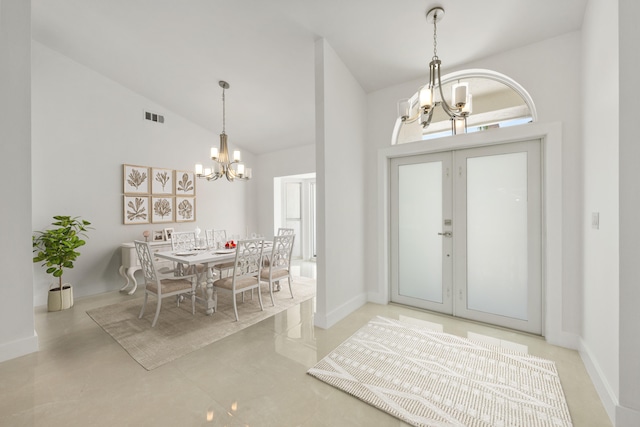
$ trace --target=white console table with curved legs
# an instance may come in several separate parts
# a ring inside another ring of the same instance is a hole
[[[120,291],[125,291],[129,286],[133,286],[128,292],[129,295],[134,294],[137,288],[137,282],[134,276],[135,272],[142,269],[136,252],[134,242],[120,244],[121,248],[122,262],[119,268],[119,273],[126,281]],[[152,253],[168,251],[172,250],[171,242],[163,241],[149,243]],[[154,256],[154,259],[158,268],[166,267],[171,268],[173,264],[169,261]]]

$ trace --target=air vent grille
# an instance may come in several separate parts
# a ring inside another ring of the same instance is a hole
[[[148,120],[154,122],[160,123],[164,123],[164,116],[159,114],[147,111],[146,112],[145,110],[144,115],[145,120]]]

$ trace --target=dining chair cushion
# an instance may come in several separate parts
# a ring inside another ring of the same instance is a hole
[[[289,273],[288,269],[279,269],[281,270],[277,270],[273,271],[272,275],[272,279],[277,279],[283,277],[285,277],[289,275]],[[269,268],[263,268],[261,271],[260,275],[261,279],[268,280],[269,280]]]
[[[176,291],[185,290],[191,290],[192,284],[190,280],[176,280],[163,279],[161,282],[162,289],[162,293],[171,293]],[[155,293],[158,293],[158,291],[156,283],[150,282],[146,284],[147,289]]]
[[[236,289],[241,289],[257,284],[257,277],[244,277],[246,278],[236,279]],[[228,277],[216,280],[213,284],[214,287],[222,288],[232,290],[233,276],[230,277]]]
[[[219,269],[223,269],[234,268],[235,262],[233,261],[229,261],[231,262],[219,263],[221,264],[216,264],[214,268]]]

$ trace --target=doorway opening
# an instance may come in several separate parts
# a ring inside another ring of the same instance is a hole
[[[308,173],[274,178],[274,235],[279,228],[293,228],[296,236],[292,255],[293,259],[308,261],[316,261],[316,173]]]

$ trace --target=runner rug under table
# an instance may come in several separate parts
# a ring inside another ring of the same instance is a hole
[[[286,281],[283,282],[283,290],[274,294],[275,306],[272,306],[268,290],[263,286],[262,290],[264,310],[260,310],[259,301],[257,296],[238,304],[239,321],[236,321],[231,296],[222,292],[218,296],[218,311],[211,316],[207,316],[201,306],[197,306],[195,315],[192,314],[190,300],[178,306],[168,297],[162,305],[157,325],[152,328],[151,322],[155,314],[156,302],[155,297],[150,297],[143,319],[137,319],[143,302],[141,297],[87,311],[88,315],[107,333],[130,354],[129,355],[147,370],[151,370],[170,362],[297,305],[314,297],[316,288],[315,280],[304,277],[294,277],[293,284],[294,299],[292,298]]]

